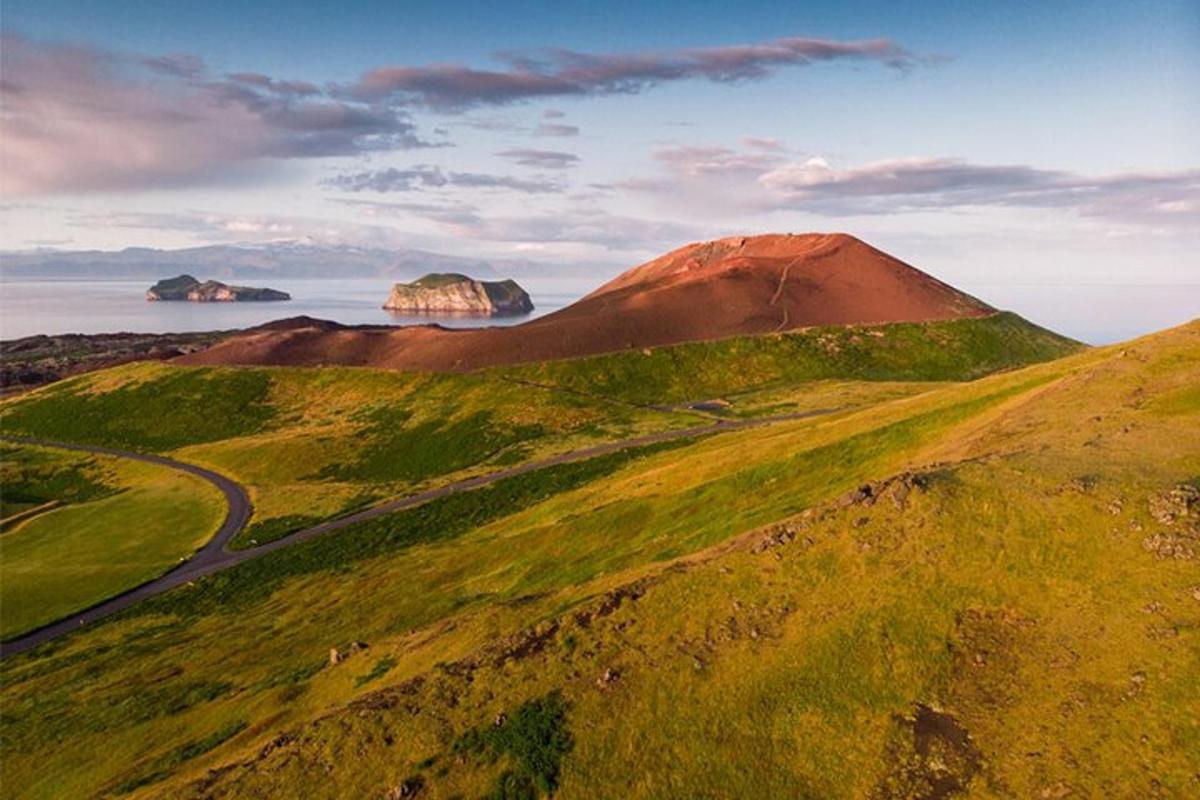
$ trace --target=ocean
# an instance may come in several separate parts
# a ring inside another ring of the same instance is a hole
[[[146,301],[144,294],[153,280],[7,280],[0,282],[0,338],[5,340],[40,334],[139,332],[143,333],[188,332],[245,328],[283,318],[304,315],[349,324],[397,325],[437,323],[451,328],[517,324],[560,309],[595,288],[595,282],[556,278],[520,279],[536,306],[530,315],[494,317],[395,314],[381,309],[393,282],[385,279],[226,281],[267,286],[290,293],[291,301],[208,303]]]
[[[472,317],[394,314],[381,309],[393,282],[388,279],[349,279],[244,281],[290,292],[292,301],[261,303],[227,303],[147,302],[143,296],[152,280],[30,280],[0,281],[0,340],[39,334],[136,332],[155,333],[239,329],[286,317],[303,315],[350,324],[399,325],[437,323],[451,328],[517,324],[565,307],[596,287],[601,280],[521,277],[521,283],[531,295],[536,308],[530,315],[510,317]],[[1200,316],[1200,284],[1162,285],[1127,285],[992,284],[962,285],[962,289],[998,308],[1011,310],[1038,324],[1090,344],[1111,344],[1185,322]]]

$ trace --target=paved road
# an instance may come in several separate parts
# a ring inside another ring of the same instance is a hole
[[[392,513],[458,492],[474,489],[511,477],[556,465],[588,459],[626,449],[685,438],[739,430],[826,414],[836,409],[824,409],[753,419],[721,420],[705,425],[665,431],[584,448],[448,484],[444,486],[389,501],[356,513],[301,530],[280,539],[246,550],[229,550],[228,543],[248,523],[251,507],[244,489],[226,477],[203,468],[159,456],[41,439],[0,435],[1,440],[128,458],[164,466],[193,474],[217,486],[225,495],[229,508],[226,518],[216,535],[190,559],[162,575],[77,613],[0,644],[0,658],[23,652],[124,610],[143,600],[249,560],[360,522]]]

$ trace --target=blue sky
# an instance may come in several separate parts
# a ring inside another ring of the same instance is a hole
[[[949,280],[970,286],[1050,282],[1200,284],[1200,4],[1193,2],[554,3],[426,3],[84,2],[8,0],[4,10],[3,233],[3,248],[156,246],[288,238],[421,247],[481,257],[517,257],[613,270],[694,239],[772,230],[847,230]]]

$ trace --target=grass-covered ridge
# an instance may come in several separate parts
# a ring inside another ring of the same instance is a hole
[[[0,403],[0,427],[9,432],[144,451],[163,452],[224,472],[248,487],[255,510],[255,533],[241,537],[239,545],[270,540],[295,528],[295,521],[317,522],[380,498],[613,439],[697,423],[695,416],[646,408],[720,397],[734,400],[730,414],[765,414],[862,404],[929,388],[917,382],[961,380],[1070,352],[1079,345],[1034,327],[1014,315],[1000,314],[985,319],[869,328],[825,328],[664,348],[465,375],[439,375],[342,368],[187,368],[142,362],[71,379]]]
[[[885,325],[818,327],[771,335],[741,337],[522,366],[497,368],[494,372],[527,380],[647,404],[676,403],[826,379],[878,381],[965,381],[998,371],[1059,358],[1082,349],[1080,344],[1034,325],[1012,313],[1002,312],[986,317],[927,323],[902,323]]]

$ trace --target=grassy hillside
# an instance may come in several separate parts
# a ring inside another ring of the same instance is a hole
[[[0,665],[6,780],[23,796],[410,796],[535,796],[553,788],[560,797],[929,796],[968,787],[975,796],[1187,795],[1200,757],[1197,554],[1200,550],[1200,509],[1173,487],[1200,477],[1200,324],[1120,347],[1097,350],[975,381],[890,394],[838,413],[522,475],[477,492],[455,495],[268,556],[162,597],[113,621]],[[330,665],[331,646],[349,657]]]
[[[407,374],[350,369],[235,369],[185,368],[143,362],[81,376],[0,404],[0,424],[6,432],[165,453],[227,473],[248,487],[255,507],[254,525],[242,542],[264,541],[310,523],[435,482],[491,470],[541,455],[649,431],[696,424],[695,416],[650,411],[590,398],[530,388],[496,378]]]
[[[1009,311],[986,317],[937,322],[862,326],[818,327],[765,336],[750,336],[514,367],[496,368],[498,374],[640,403],[677,403],[746,393],[828,379],[871,381],[968,381],[993,372],[1057,358],[1078,351],[1082,345],[1031,324]]]
[[[45,448],[4,446],[0,451],[5,496],[38,501],[41,512],[17,523],[0,534],[0,638],[6,639],[76,611],[158,575],[192,553],[213,535],[224,517],[224,501],[214,488],[197,478],[157,466],[104,457],[88,456]],[[47,508],[50,498],[61,502]]]
[[[1006,314],[993,318],[927,325],[897,325],[868,330],[834,328],[658,349],[648,357],[636,353],[471,375],[409,374],[345,368],[184,368],[143,362],[74,378],[0,404],[0,425],[6,431],[144,451],[165,452],[224,472],[248,486],[255,509],[253,524],[238,546],[268,541],[305,526],[414,489],[593,444],[701,422],[695,415],[636,406],[674,404],[722,395],[736,399],[728,414],[744,415],[849,407],[929,389],[919,381],[960,380],[1069,352],[1078,346]]]

